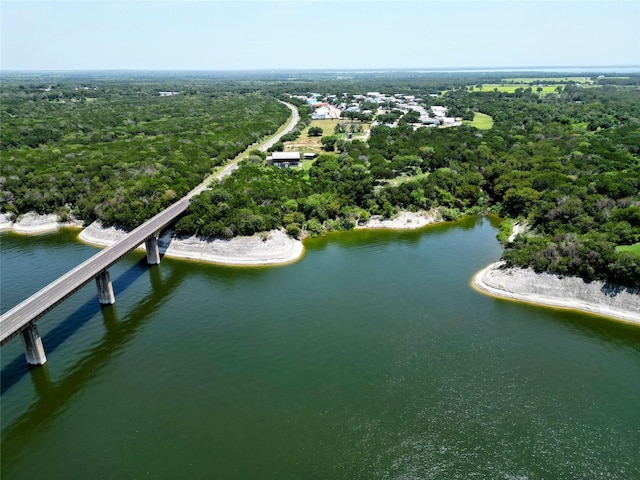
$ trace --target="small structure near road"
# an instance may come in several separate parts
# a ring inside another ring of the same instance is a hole
[[[300,166],[301,162],[300,152],[274,152],[269,156],[266,159],[268,165],[274,165],[272,166],[287,168]]]

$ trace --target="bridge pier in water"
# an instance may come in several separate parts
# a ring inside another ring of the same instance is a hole
[[[108,268],[113,265],[144,242],[147,252],[147,262],[151,265],[159,264],[161,259],[158,242],[159,233],[178,218],[188,208],[191,197],[188,195],[161,212],[131,232],[118,242],[90,258],[71,271],[72,275],[63,275],[22,302],[0,316],[0,346],[19,334],[23,339],[27,362],[31,365],[44,365],[47,361],[41,339],[34,324],[40,317],[95,278],[100,305],[115,305],[115,296]]]
[[[99,299],[100,304],[105,305],[110,305],[115,303],[115,297],[111,280],[110,279],[110,275],[108,270],[105,270],[96,276],[96,283],[98,291]]]
[[[147,263],[150,265],[155,265],[160,264],[160,256],[158,242],[158,235],[154,235],[150,237],[145,241],[145,245],[147,256]]]
[[[31,323],[28,327],[21,332],[21,335],[25,349],[25,355],[28,365],[44,365],[47,361],[42,341],[35,324]]]

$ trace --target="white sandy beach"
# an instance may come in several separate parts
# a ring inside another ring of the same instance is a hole
[[[159,247],[160,253],[169,257],[189,259],[221,264],[255,266],[285,264],[293,262],[302,257],[304,249],[301,241],[289,237],[284,231],[274,230],[247,237],[236,237],[229,240],[221,239],[208,240],[195,237],[177,237],[170,229],[159,240]],[[104,227],[98,222],[94,222],[80,233],[79,238],[88,243],[101,246],[108,246],[115,243],[128,233],[114,227]]]
[[[640,324],[640,290],[613,286],[600,281],[586,283],[581,278],[568,276],[563,277],[547,273],[536,273],[532,269],[504,268],[504,262],[498,262],[488,266],[475,275],[472,284],[481,291],[493,296],[548,306],[573,309],[604,316],[630,323]]]
[[[4,214],[0,215],[0,231],[5,231],[10,230],[19,234],[39,234],[51,232],[61,228],[81,228],[82,223],[73,221],[61,222],[56,214],[42,215],[30,212],[19,217],[17,222],[12,222],[10,214]]]
[[[177,237],[170,230],[159,239],[160,254],[175,258],[182,258],[229,265],[273,265],[290,263],[300,259],[304,252],[303,242],[290,237],[280,230],[273,230],[269,232],[254,235],[250,237],[236,237],[229,240],[219,239],[204,239],[196,237]],[[383,219],[374,217],[357,229],[417,229],[442,220],[437,210],[416,212],[402,212],[393,219]],[[94,222],[82,231],[79,236],[82,241],[99,246],[110,246],[125,236],[127,232],[113,227],[104,227],[98,222]]]
[[[379,216],[373,216],[365,223],[354,228],[359,229],[384,229],[409,230],[418,229],[431,224],[443,221],[438,211],[435,208],[434,210],[413,212],[404,211],[399,213],[396,217],[389,219],[384,219]]]

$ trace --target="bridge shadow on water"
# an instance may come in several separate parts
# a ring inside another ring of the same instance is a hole
[[[119,350],[131,340],[143,324],[153,316],[153,312],[169,297],[170,292],[178,288],[186,276],[186,269],[174,269],[168,278],[162,278],[160,266],[148,268],[145,263],[142,269],[138,263],[122,275],[114,285],[122,291],[126,285],[130,285],[146,271],[150,274],[153,293],[120,318],[114,305],[101,308],[105,329],[105,333],[101,341],[91,349],[70,368],[65,378],[55,383],[51,381],[47,364],[36,368],[27,368],[22,357],[8,365],[7,370],[18,360],[23,364],[18,378],[30,374],[37,396],[33,404],[9,426],[5,426],[2,443],[4,458],[17,458],[18,454],[44,426],[55,418],[59,412],[109,361]],[[76,311],[86,315],[79,319],[70,320],[75,314],[64,320],[80,324],[74,328],[67,326],[59,329],[54,335],[47,335],[48,344],[60,345],[62,340],[69,337],[69,332],[76,330],[98,311],[100,307],[84,310],[86,305]],[[11,367],[18,371],[19,367]],[[93,311],[93,315],[86,314]]]
[[[105,326],[112,322],[107,322],[107,317],[112,316],[116,306],[100,306],[97,293],[86,302],[69,315],[50,331],[42,337],[44,347],[47,357],[101,311],[104,318]],[[158,280],[162,283],[159,266],[148,266],[144,257],[112,281],[117,303],[118,296],[124,292],[139,279],[148,272],[151,276],[151,284],[154,291],[158,288]],[[4,365],[0,373],[0,395],[2,395],[26,375],[37,370],[46,369],[46,365],[41,367],[30,367],[26,362],[25,358],[22,353],[12,361]],[[22,341],[16,338],[12,341]]]

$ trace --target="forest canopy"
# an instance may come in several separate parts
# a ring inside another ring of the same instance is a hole
[[[477,112],[493,118],[491,128],[479,130],[469,122],[453,128],[413,128],[416,115],[400,117],[393,104],[366,141],[338,135],[331,128],[320,132],[325,146],[330,139],[334,152],[320,154],[309,169],[280,169],[266,165],[262,153],[253,152],[234,174],[196,198],[175,229],[180,233],[225,238],[284,227],[292,237],[351,228],[375,214],[390,218],[400,210],[438,209],[446,220],[466,214],[495,213],[506,219],[500,237],[505,243],[504,259],[512,265],[640,287],[640,263],[636,248],[620,248],[640,243],[640,76],[631,76],[622,80],[601,76],[584,86],[568,80],[551,89],[533,79],[509,89],[479,89],[478,85],[504,82],[499,74],[353,75],[349,80],[321,73],[290,75],[200,78],[180,77],[121,80],[94,77],[65,79],[15,77],[2,82],[2,123],[0,179],[0,209],[17,215],[29,211],[75,215],[87,222],[97,219],[131,229],[187,192],[216,167],[239,153],[254,141],[277,130],[290,113],[276,98],[289,100],[298,106],[304,124],[282,141],[295,140],[311,115],[305,102],[290,97],[318,92],[346,102],[367,91],[395,92],[420,98],[424,106],[445,104],[453,116],[471,120]],[[507,241],[513,222],[528,226],[529,231]]]
[[[289,110],[273,98],[256,93],[240,94],[211,89],[182,88],[169,84],[139,84],[127,82],[70,82],[27,84],[15,81],[3,81],[1,96],[2,135],[0,141],[0,204],[3,211],[18,214],[29,212],[56,213],[63,217],[74,215],[89,223],[98,218],[105,224],[133,228],[181,197],[203,180],[215,166],[222,164],[262,137],[275,132],[290,114]]]

